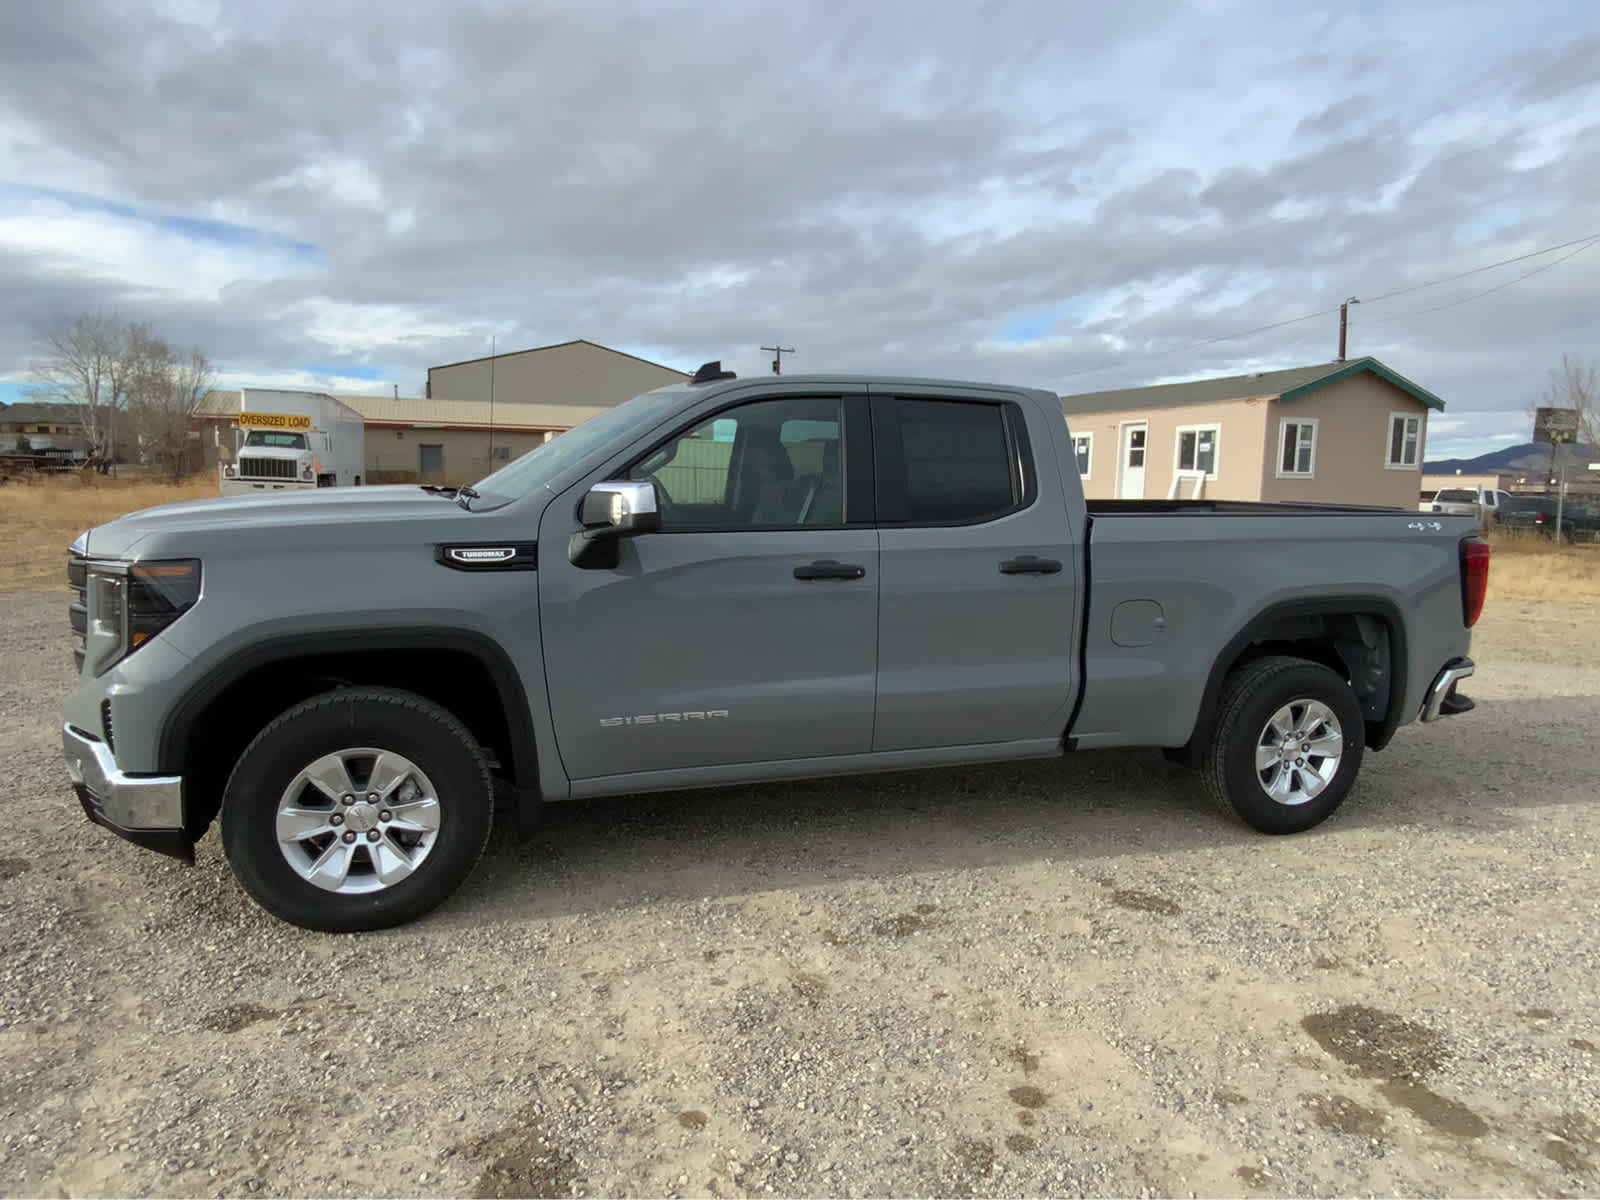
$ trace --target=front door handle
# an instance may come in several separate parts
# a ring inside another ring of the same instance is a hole
[[[804,580],[833,579],[846,579],[850,580],[862,578],[866,574],[864,566],[840,563],[834,560],[819,560],[809,564],[796,567],[793,572],[794,578]]]
[[[1050,574],[1059,573],[1062,569],[1062,563],[1056,560],[1042,558],[1031,555],[1025,555],[1002,561],[999,565],[1000,572],[1006,574]]]

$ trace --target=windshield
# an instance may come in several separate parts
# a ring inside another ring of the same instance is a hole
[[[1435,500],[1441,502],[1462,502],[1475,503],[1478,498],[1475,492],[1464,489],[1443,489],[1436,495]]]
[[[682,396],[675,391],[643,393],[616,407],[593,417],[525,453],[506,466],[479,481],[475,486],[479,496],[491,505],[528,496],[554,479],[563,471],[597,451],[602,451],[608,442],[622,439],[632,430],[649,425],[673,407]]]
[[[246,447],[265,447],[301,450],[306,449],[306,439],[304,434],[256,430],[249,433],[245,443]]]

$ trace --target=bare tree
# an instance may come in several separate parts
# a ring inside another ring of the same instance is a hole
[[[125,325],[118,319],[99,314],[84,314],[59,320],[43,334],[45,353],[31,368],[37,386],[29,390],[35,400],[76,406],[76,420],[86,440],[90,463],[103,473],[115,462],[119,415],[125,408],[135,367],[130,350],[130,332],[141,327]]]
[[[33,364],[33,399],[75,406],[77,423],[88,444],[89,461],[103,473],[136,446],[117,442],[135,442],[141,460],[175,482],[187,475],[190,421],[202,397],[215,380],[215,371],[201,350],[178,351],[146,325],[96,313],[60,319],[43,334],[45,354]]]
[[[1545,389],[1530,406],[1530,417],[1538,407],[1574,408],[1578,413],[1577,442],[1593,445],[1600,442],[1600,371],[1593,365],[1586,365],[1581,357],[1563,355],[1561,367],[1550,372],[1550,380]]]
[[[181,352],[139,326],[130,330],[129,351],[133,365],[128,392],[128,410],[144,461],[174,483],[183,480],[189,473],[189,449],[192,418],[200,402],[215,380],[217,374],[204,354],[196,348]]]

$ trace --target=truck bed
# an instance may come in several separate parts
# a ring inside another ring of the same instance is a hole
[[[1371,679],[1362,682],[1379,743],[1396,722],[1416,712],[1439,664],[1465,652],[1466,630],[1462,623],[1461,540],[1477,531],[1476,521],[1382,505],[1203,500],[1091,500],[1085,542],[1088,615],[1083,634],[1083,700],[1071,733],[1085,749],[1150,742],[1172,746],[1187,739],[1215,686],[1218,661],[1230,661],[1252,641],[1276,645],[1306,637],[1346,645],[1350,656],[1371,655]]]
[[[1346,513],[1372,514],[1377,513],[1397,514],[1408,513],[1412,510],[1389,506],[1377,506],[1315,502],[1261,502],[1218,500],[1087,500],[1089,516],[1144,515],[1164,514],[1179,515],[1208,515],[1297,516]]]

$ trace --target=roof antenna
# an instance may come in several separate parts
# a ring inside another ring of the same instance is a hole
[[[703,364],[695,373],[690,382],[696,384],[725,379],[732,379],[737,378],[736,373],[730,370],[723,371],[720,360],[715,360]]]

